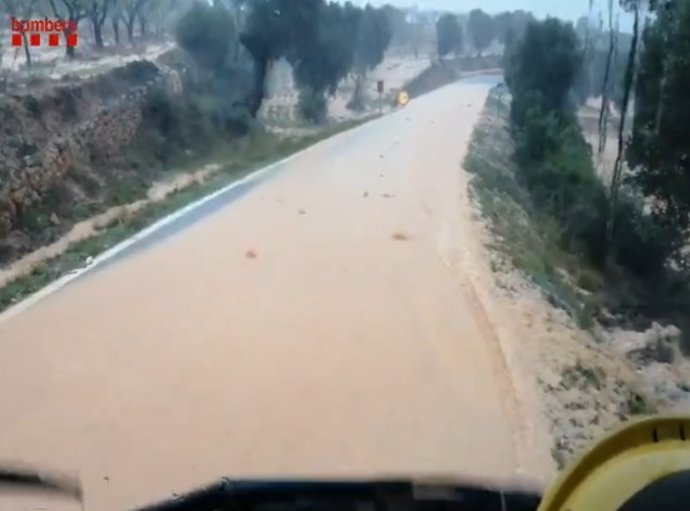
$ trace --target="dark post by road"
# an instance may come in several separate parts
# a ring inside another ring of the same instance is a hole
[[[384,81],[382,80],[378,80],[377,83],[377,89],[379,97],[378,100],[379,111],[379,115],[381,115],[382,111],[382,94],[384,90]]]

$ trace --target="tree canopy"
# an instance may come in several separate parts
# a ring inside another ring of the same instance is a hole
[[[524,37],[518,47],[507,60],[506,81],[514,95],[513,110],[518,119],[522,119],[528,108],[537,107],[542,111],[555,113],[561,115],[571,111],[568,105],[570,91],[581,64],[581,53],[576,35],[571,25],[565,24],[554,18],[549,18],[543,22],[530,24]]]
[[[503,44],[508,46],[516,40],[522,38],[530,22],[534,21],[534,17],[530,12],[522,10],[510,11],[502,12],[493,17],[494,23],[495,37]]]
[[[396,10],[392,8],[377,9],[368,4],[359,15],[355,9],[353,14],[358,20],[355,53],[355,70],[363,74],[373,69],[383,61],[385,52],[391,42],[392,36],[391,24],[393,19],[398,19]],[[353,9],[350,4],[349,10]],[[346,4],[346,11],[349,5]]]
[[[443,15],[438,19],[436,24],[437,40],[437,48],[439,57],[443,57],[451,52],[458,53],[462,51],[463,34],[460,25],[456,16],[448,13]]]
[[[180,47],[188,51],[199,64],[210,70],[220,70],[226,63],[233,39],[237,37],[233,20],[227,10],[219,5],[212,6],[201,3],[197,3],[179,20],[176,30],[176,38]]]
[[[300,107],[305,117],[318,121],[324,117],[326,104],[325,95],[334,93],[340,81],[355,67],[360,72],[365,72],[378,64],[390,42],[391,36],[387,18],[382,10],[368,7],[363,10],[348,2],[344,4],[323,0],[255,0],[249,4],[249,14],[240,37],[242,43],[254,58],[256,73],[253,113],[257,111],[263,98],[263,91],[268,65],[275,59],[285,57],[293,67],[295,81],[301,93]]]
[[[495,36],[495,26],[494,19],[489,15],[480,9],[474,9],[469,13],[468,27],[476,51],[480,53],[487,48]]]
[[[627,153],[629,163],[635,170],[633,179],[647,195],[654,198],[653,209],[656,215],[665,222],[687,228],[690,223],[690,139],[687,134],[687,120],[690,115],[690,103],[688,96],[690,85],[690,3],[681,1],[661,3],[654,21],[645,28],[635,91],[635,112],[632,137]]]

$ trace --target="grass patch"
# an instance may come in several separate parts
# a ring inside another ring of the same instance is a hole
[[[642,394],[632,389],[628,389],[628,394],[623,407],[622,407],[621,412],[625,418],[639,416],[647,416],[654,415],[658,410],[654,403]]]
[[[489,221],[495,240],[494,248],[500,255],[539,287],[550,302],[565,311],[583,328],[590,328],[596,300],[592,294],[601,284],[600,275],[579,258],[561,249],[558,226],[555,221],[541,214],[534,208],[528,191],[517,179],[516,164],[513,158],[515,148],[509,129],[510,99],[506,90],[500,86],[493,89],[488,98],[481,118],[475,129],[464,164],[466,169],[474,175],[470,187],[471,194],[478,203],[483,214]]]
[[[163,217],[208,194],[249,174],[255,170],[341,132],[355,127],[374,118],[373,116],[355,121],[350,121],[331,126],[318,133],[299,138],[282,138],[263,132],[255,133],[247,137],[241,150],[233,152],[232,156],[222,161],[223,166],[215,175],[202,184],[193,184],[168,196],[160,202],[152,203],[107,227],[94,236],[72,244],[64,253],[39,265],[30,273],[16,279],[0,289],[0,312],[24,299],[64,275],[84,266],[87,260],[102,253]]]
[[[587,391],[591,389],[600,390],[606,385],[606,374],[602,368],[598,367],[590,367],[579,360],[574,364],[564,368],[561,375],[563,385],[567,388],[579,388],[580,390]]]

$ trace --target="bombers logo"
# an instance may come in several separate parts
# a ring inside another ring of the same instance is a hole
[[[46,42],[50,46],[59,46],[61,43],[61,33],[64,37],[64,44],[71,47],[75,47],[78,41],[77,30],[77,23],[72,20],[67,21],[59,20],[54,20],[46,18],[39,20],[21,20],[11,16],[11,42],[12,46],[17,47],[22,45],[24,38],[28,36],[28,44],[31,46],[40,46]]]

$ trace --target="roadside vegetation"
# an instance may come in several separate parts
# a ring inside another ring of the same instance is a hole
[[[580,284],[597,285],[601,276],[561,245],[557,222],[535,207],[530,191],[520,180],[519,171],[514,158],[516,147],[510,132],[510,111],[511,95],[505,87],[500,86],[491,92],[485,107],[485,116],[476,127],[465,162],[465,168],[474,175],[471,189],[484,214],[490,221],[497,249],[505,256],[506,262],[523,272],[532,282],[543,290],[548,300],[554,305],[564,310],[583,327],[591,325],[592,304],[586,295],[577,291]],[[498,269],[506,264],[496,260],[493,265]]]
[[[623,36],[612,27],[608,32],[579,23],[577,28],[555,19],[530,23],[523,36],[514,39],[505,50],[505,83],[491,92],[464,164],[474,175],[470,189],[490,226],[496,256],[491,265],[496,272],[518,271],[538,288],[551,304],[563,310],[586,333],[572,341],[550,339],[559,346],[543,347],[553,368],[543,370],[547,377],[539,377],[554,435],[553,457],[560,467],[594,437],[631,417],[686,405],[689,395],[687,350],[690,331],[690,279],[687,248],[690,237],[690,173],[686,156],[690,143],[682,134],[690,72],[686,43],[690,32],[690,4],[671,0],[662,2],[622,1],[620,6],[635,17],[634,34]],[[585,142],[577,118],[577,108],[593,95],[601,101],[599,141],[591,146]],[[602,154],[613,118],[616,122],[616,140],[609,141],[618,155],[610,170],[602,172]],[[567,334],[570,328],[565,322],[553,328],[561,335]],[[642,9],[655,13],[642,23]]]

